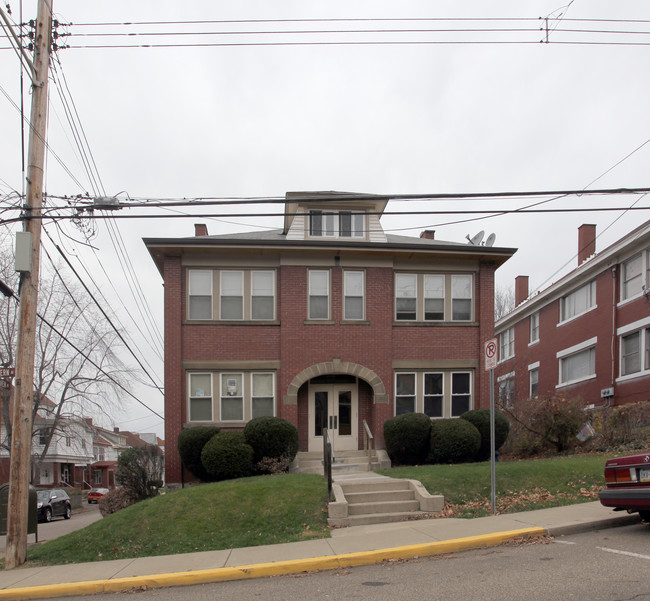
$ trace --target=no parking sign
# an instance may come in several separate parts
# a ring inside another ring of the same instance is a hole
[[[487,341],[484,346],[485,368],[487,370],[491,370],[495,368],[497,364],[497,338],[492,339]]]

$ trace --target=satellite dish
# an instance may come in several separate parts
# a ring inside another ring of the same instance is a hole
[[[467,234],[466,238],[469,240],[469,244],[474,245],[480,245],[481,242],[484,236],[484,232],[483,230],[481,231],[471,238]]]
[[[491,247],[493,246],[496,239],[496,235],[493,233],[491,233],[488,237],[485,243],[486,248],[487,247]]]

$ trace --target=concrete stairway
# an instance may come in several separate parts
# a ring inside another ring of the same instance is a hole
[[[390,461],[384,451],[373,451],[371,456],[370,461],[366,452],[362,450],[353,450],[351,451],[336,451],[333,459],[332,468],[333,476],[340,474],[366,472],[378,469],[382,469],[390,467]],[[312,473],[323,474],[323,452],[299,452],[291,468],[291,472],[304,473]]]
[[[351,475],[336,478],[333,487],[335,501],[329,503],[328,509],[329,515],[328,524],[332,526],[348,526],[374,524],[416,519],[442,510],[444,503],[444,497],[430,495],[420,482],[414,480],[396,479],[370,474],[362,477]]]

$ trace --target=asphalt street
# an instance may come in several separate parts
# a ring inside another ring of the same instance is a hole
[[[409,561],[388,561],[375,565],[322,572],[165,589],[135,590],[140,601],[163,601],[233,599],[264,601],[329,601],[336,600],[391,601],[406,599],[410,601],[531,601],[565,601],[569,599],[597,601],[612,601],[626,599],[637,601],[650,601],[650,524],[637,523],[632,525],[571,535],[513,542],[497,547]],[[76,596],[67,599],[113,601],[124,600],[124,593],[95,596]]]

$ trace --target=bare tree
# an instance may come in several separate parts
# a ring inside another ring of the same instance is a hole
[[[122,345],[118,335],[101,316],[99,311],[81,288],[64,284],[55,269],[43,270],[41,274],[36,341],[36,355],[34,381],[34,436],[39,435],[39,445],[33,445],[32,462],[36,483],[40,478],[40,469],[53,442],[65,435],[66,427],[87,417],[111,416],[120,404],[121,390],[127,388],[131,377],[130,369],[118,358]],[[5,366],[13,364],[17,324],[16,299],[0,297],[0,363]],[[0,239],[0,278],[12,288],[17,285],[11,248]],[[2,391],[2,420],[4,427],[1,448],[10,453],[12,426],[9,391]]]
[[[499,319],[514,309],[515,303],[514,291],[512,287],[497,287],[495,290],[495,301],[494,305],[495,311],[495,320]]]

